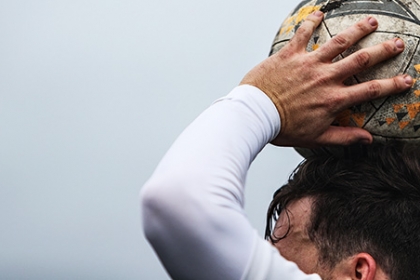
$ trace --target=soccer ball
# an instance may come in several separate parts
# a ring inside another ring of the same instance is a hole
[[[339,115],[334,124],[342,126],[356,126],[368,130],[373,136],[375,142],[384,142],[392,140],[416,142],[420,144],[420,79],[420,52],[419,48],[420,30],[420,0],[316,0],[306,0],[301,2],[282,24],[272,45],[271,54],[275,53],[287,44],[307,15],[317,10],[321,10],[325,13],[324,20],[314,33],[307,48],[308,51],[313,51],[336,34],[369,15],[373,16],[380,22],[377,30],[340,55],[336,60],[341,59],[362,48],[375,45],[392,38],[399,37],[405,42],[405,49],[403,53],[390,60],[375,66],[349,79],[345,84],[352,84],[364,82],[369,80],[387,78],[404,73],[411,75],[414,79],[414,85],[410,91],[399,95],[379,99],[350,108]],[[331,152],[334,148],[323,148],[313,150],[303,149],[297,149],[300,154],[304,156],[325,151]]]

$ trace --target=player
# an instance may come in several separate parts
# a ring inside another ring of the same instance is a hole
[[[343,156],[337,157],[327,154],[310,157],[298,167],[288,183],[277,191],[269,208],[267,219],[266,237],[278,249],[282,256],[295,262],[304,272],[316,272],[328,279],[347,279],[345,272],[353,272],[351,279],[359,279],[364,274],[371,277],[365,279],[417,279],[420,274],[420,203],[420,152],[417,145],[389,142],[385,144],[375,144],[364,149],[349,148],[350,152]]]
[[[345,79],[367,68],[402,52],[405,44],[398,38],[359,51],[348,57],[333,63],[334,58],[356,42],[376,29],[378,24],[374,18],[369,17],[339,34],[315,51],[307,54],[305,48],[314,30],[323,19],[323,13],[318,11],[309,16],[286,47],[261,63],[248,73],[239,86],[226,96],[218,100],[198,117],[177,139],[160,163],[152,177],[144,186],[141,193],[141,201],[145,234],[171,277],[175,279],[279,279],[312,280],[331,277],[337,279],[386,279],[387,273],[373,260],[368,266],[353,262],[351,269],[338,265],[328,270],[306,268],[294,260],[290,261],[290,254],[283,257],[276,248],[281,243],[288,243],[293,254],[305,240],[294,242],[287,236],[284,240],[271,244],[260,237],[247,220],[243,205],[245,178],[250,164],[265,145],[271,142],[276,145],[313,147],[321,145],[346,145],[355,143],[370,144],[373,137],[363,129],[330,126],[337,114],[352,105],[409,89],[413,83],[413,79],[406,75],[349,86],[342,84]],[[286,206],[292,214],[294,208],[302,210],[295,217],[296,221],[310,218],[308,210],[311,201]],[[316,246],[307,246],[301,255],[319,253]],[[274,231],[273,240],[284,233]],[[369,255],[361,251],[362,256]]]

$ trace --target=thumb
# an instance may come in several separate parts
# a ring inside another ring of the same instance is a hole
[[[355,127],[330,126],[323,134],[318,137],[317,142],[318,145],[349,145],[358,143],[361,144],[371,144],[373,140],[372,135],[367,131],[361,128]]]

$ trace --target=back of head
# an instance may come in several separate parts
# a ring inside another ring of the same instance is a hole
[[[416,279],[420,276],[420,150],[409,144],[388,143],[384,145],[368,146],[361,154],[339,158],[329,155],[307,158],[294,172],[286,185],[277,191],[268,211],[267,220],[266,237],[275,242],[281,237],[272,236],[272,227],[281,211],[291,202],[306,197],[313,198],[312,212],[308,229],[308,235],[318,249],[320,257],[320,264],[331,268],[344,259],[362,252],[369,253],[385,273],[393,280]]]

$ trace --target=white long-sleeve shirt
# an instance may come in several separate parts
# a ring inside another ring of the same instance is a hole
[[[192,124],[188,126],[175,142],[160,163],[152,176],[142,189],[141,198],[143,225],[146,236],[168,272],[175,279],[192,279],[196,280],[209,279],[233,279],[320,280],[318,275],[307,275],[300,271],[295,264],[284,259],[275,248],[261,237],[251,225],[244,212],[244,192],[246,175],[251,163],[266,144],[276,137],[280,130],[280,118],[275,106],[265,94],[255,87],[244,85],[236,88],[227,96],[218,100],[198,117]]]

